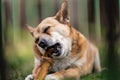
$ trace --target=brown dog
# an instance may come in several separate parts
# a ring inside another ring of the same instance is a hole
[[[45,80],[61,80],[65,78],[70,78],[79,79],[80,77],[80,76],[88,74],[93,70],[93,66],[99,73],[101,70],[99,55],[98,49],[91,43],[79,32],[72,27],[70,23],[70,20],[68,8],[68,4],[67,0],[63,0],[63,2],[59,11],[55,16],[46,18],[35,28],[28,26],[28,29],[34,38],[35,40],[34,46],[35,56],[35,63],[32,75],[28,75],[25,80],[30,80],[35,79],[33,78],[37,76],[39,69],[40,71],[41,59],[42,55],[44,55],[45,51],[49,48],[54,45],[55,47],[55,51],[52,52],[52,56],[54,60],[53,66],[50,68],[50,72],[54,72],[52,74],[48,74],[45,78]]]

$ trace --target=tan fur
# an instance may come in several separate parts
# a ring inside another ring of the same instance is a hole
[[[53,17],[49,17],[45,19],[35,28],[28,27],[29,30],[32,34],[35,40],[37,37],[42,38],[46,38],[51,39],[52,36],[53,38],[53,32],[57,32],[58,34],[59,35],[54,38],[61,36],[62,36],[62,38],[68,39],[71,44],[68,45],[71,45],[71,49],[69,53],[65,57],[57,59],[54,59],[54,61],[53,65],[50,70],[51,71],[55,71],[55,73],[51,74],[47,76],[46,76],[45,80],[50,80],[47,78],[54,77],[50,79],[59,80],[61,80],[65,78],[73,78],[77,79],[81,77],[80,76],[88,74],[92,72],[94,66],[99,73],[101,70],[101,69],[99,57],[99,53],[97,48],[88,40],[79,32],[72,27],[69,21],[69,13],[67,0],[63,0],[63,2],[61,8],[57,14]],[[34,43],[34,47],[35,57],[39,60],[41,60],[41,56],[44,55],[44,51],[39,50],[36,43]],[[40,69],[40,65],[35,64],[33,71],[33,76],[35,77]],[[48,27],[46,26],[50,26],[50,29],[46,32],[48,33],[43,33],[45,27]]]

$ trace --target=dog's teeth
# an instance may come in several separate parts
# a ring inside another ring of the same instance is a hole
[[[53,53],[53,56],[56,56],[56,53]]]
[[[43,48],[46,50],[49,48],[47,47]]]

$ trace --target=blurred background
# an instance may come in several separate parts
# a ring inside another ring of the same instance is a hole
[[[57,12],[59,9],[62,2],[62,0],[2,0],[1,3],[2,9],[1,7],[2,13],[2,39],[3,49],[4,55],[3,53],[3,58],[4,59],[0,58],[5,62],[1,63],[3,65],[1,71],[2,76],[0,76],[0,80],[24,80],[25,77],[32,72],[34,61],[32,46],[33,46],[33,39],[32,37],[26,29],[25,23],[26,24],[28,24],[34,27],[36,27],[41,21],[43,19],[50,16],[54,16]],[[71,24],[78,30],[94,43],[94,44],[98,46],[100,53],[101,63],[103,70],[101,74],[97,73],[93,73],[89,75],[82,77],[82,79],[80,80],[120,80],[120,75],[119,77],[120,71],[120,0],[67,0],[69,1],[69,5]]]

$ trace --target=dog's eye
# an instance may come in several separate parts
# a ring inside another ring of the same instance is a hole
[[[48,29],[49,31],[50,26],[49,26],[45,28],[43,32],[43,33],[47,33]]]

